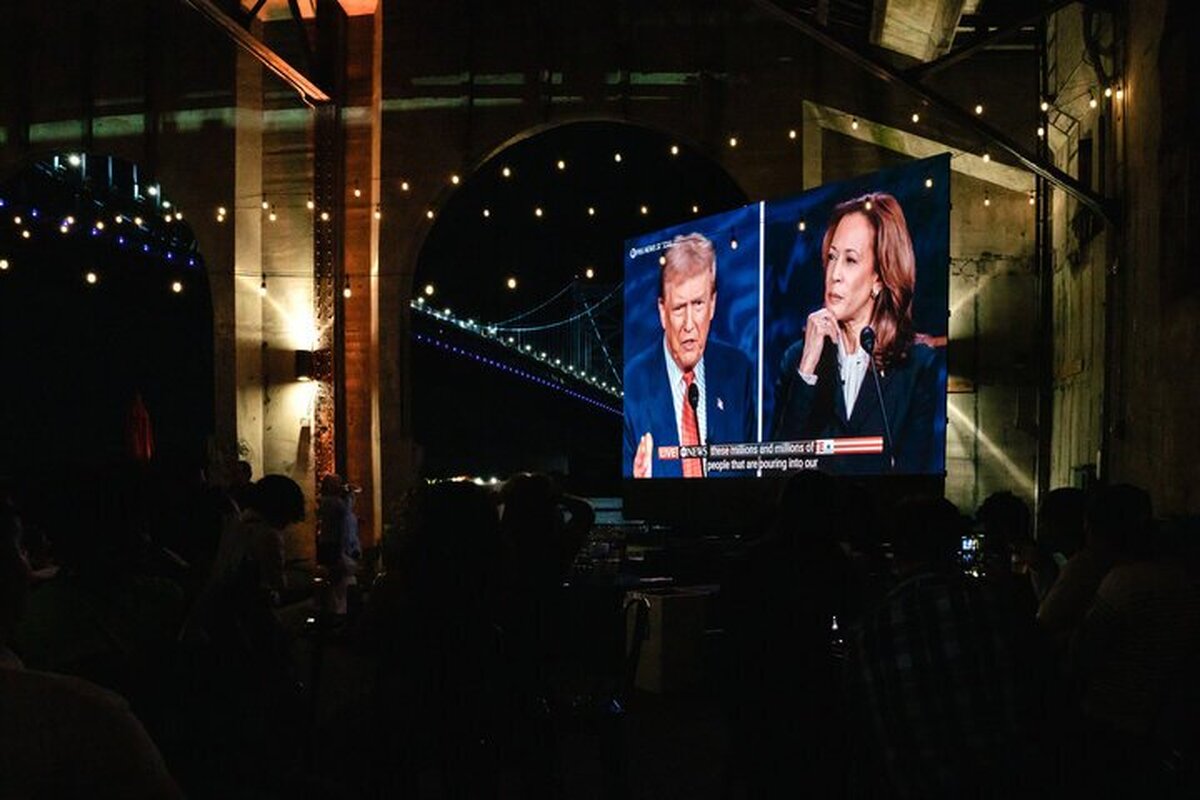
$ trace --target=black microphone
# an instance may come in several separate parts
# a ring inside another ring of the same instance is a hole
[[[698,410],[700,395],[698,385],[694,381],[688,385],[687,396],[687,400],[692,409],[697,422],[697,430],[699,437],[701,446],[704,446],[704,438],[700,430]],[[702,457],[701,461],[703,478],[707,476],[707,468],[706,459]]]
[[[888,455],[890,470],[895,471],[895,458],[889,421],[883,399],[878,375],[873,357],[873,353],[876,341],[875,333],[870,326],[865,326],[860,332],[860,343],[869,358],[869,368],[872,374],[880,409],[884,423],[885,445]]]

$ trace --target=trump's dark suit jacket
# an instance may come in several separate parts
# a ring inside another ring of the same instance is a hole
[[[884,425],[874,381],[870,373],[865,376],[854,404],[853,412],[848,419],[837,366],[835,345],[827,344],[817,369],[817,384],[810,387],[796,372],[805,343],[802,339],[788,348],[783,358],[775,389],[775,404],[771,440],[782,441],[884,435]],[[941,427],[935,425],[937,412],[945,400],[938,390],[942,359],[938,351],[924,344],[913,344],[906,359],[879,373],[880,389],[890,425],[895,458],[895,472],[928,474],[943,471],[942,447],[935,439]],[[891,472],[885,438],[885,453],[881,455],[862,454],[822,457],[821,469],[836,473],[878,474]]]
[[[663,344],[660,338],[653,346],[636,356],[625,368],[623,475],[631,478],[634,456],[641,436],[648,432],[652,434],[654,441],[652,477],[682,477],[682,466],[680,460],[659,460],[656,453],[659,446],[679,446],[678,425],[676,421]],[[705,376],[705,405],[707,436],[705,444],[754,442],[756,438],[755,383],[750,360],[740,351],[710,338],[703,353]]]

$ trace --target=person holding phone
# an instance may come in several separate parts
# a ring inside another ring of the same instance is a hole
[[[803,338],[786,349],[775,390],[775,414],[771,438],[782,441],[884,435],[884,453],[877,455],[835,456],[822,460],[822,467],[837,472],[932,472],[937,451],[933,439],[939,368],[934,348],[916,342],[911,314],[917,273],[913,245],[901,206],[892,195],[876,191],[838,204],[833,210],[822,244],[824,291],[822,306],[808,315]]]

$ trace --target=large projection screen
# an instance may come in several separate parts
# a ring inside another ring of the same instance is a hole
[[[844,476],[941,476],[945,469],[949,243],[949,154],[818,187],[785,199],[764,201],[643,235],[625,242],[623,477],[657,482],[680,478],[777,477],[799,470],[817,469]]]

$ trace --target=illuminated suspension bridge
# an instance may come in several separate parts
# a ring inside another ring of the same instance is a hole
[[[414,341],[525,379],[548,390],[559,391],[575,399],[614,414],[621,414],[622,374],[621,310],[623,284],[600,286],[575,279],[546,300],[505,320],[489,321],[463,317],[423,296],[412,301]]]

